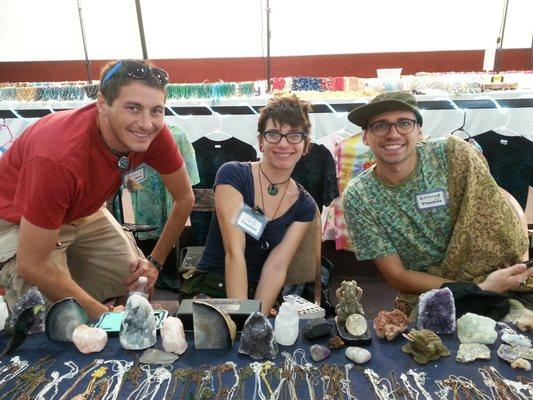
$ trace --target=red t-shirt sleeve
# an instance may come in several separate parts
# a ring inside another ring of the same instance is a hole
[[[20,210],[23,217],[33,224],[46,229],[57,229],[62,225],[66,211],[71,203],[76,190],[76,179],[69,171],[58,163],[44,158],[35,158],[25,163],[22,167],[19,177],[19,182],[14,199],[14,203]]]
[[[159,172],[159,173],[164,175],[173,173],[183,166],[183,159],[180,153],[168,127],[165,125],[154,141],[153,141],[148,150],[146,155],[145,162]]]

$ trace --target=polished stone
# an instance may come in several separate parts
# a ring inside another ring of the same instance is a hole
[[[367,350],[359,347],[351,346],[353,347],[349,347],[345,350],[345,354],[347,358],[353,361],[358,364],[362,364],[367,362],[371,360],[371,355],[370,351]]]
[[[302,331],[304,337],[310,340],[314,340],[326,336],[330,335],[331,331],[331,326],[326,319],[322,318],[311,319],[303,328]]]
[[[355,336],[359,336],[364,334],[368,330],[368,325],[366,320],[363,315],[357,314],[351,314],[345,321],[346,330],[351,334]]]
[[[330,355],[331,354],[331,350],[327,347],[317,344],[310,346],[310,351],[311,357],[314,361],[319,362],[326,360]]]
[[[194,338],[196,349],[223,349],[232,347],[236,336],[236,325],[226,311],[207,302],[196,300],[192,302],[193,314]]]

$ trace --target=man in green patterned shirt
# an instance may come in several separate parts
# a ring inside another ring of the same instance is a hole
[[[376,164],[352,180],[344,192],[343,200],[347,225],[356,256],[360,260],[371,259],[389,284],[404,294],[419,294],[456,280],[433,274],[428,268],[441,265],[446,257],[455,226],[450,211],[449,183],[450,167],[449,152],[450,142],[462,152],[471,152],[471,145],[454,137],[446,137],[423,141],[421,131],[423,121],[414,96],[407,92],[392,92],[377,96],[371,102],[352,111],[347,117],[350,121],[363,128],[363,141],[374,153]],[[533,268],[528,269],[524,263],[516,263],[511,266],[486,274],[478,284],[481,289],[502,293],[520,286],[533,272]]]

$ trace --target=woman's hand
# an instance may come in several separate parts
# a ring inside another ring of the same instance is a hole
[[[488,275],[484,282],[479,285],[480,289],[501,293],[505,292],[514,288],[516,288],[526,281],[529,276],[533,275],[533,268],[528,268],[523,262],[494,271]]]

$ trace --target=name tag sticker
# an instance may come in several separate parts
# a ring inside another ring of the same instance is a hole
[[[260,213],[253,211],[249,206],[245,205],[241,209],[239,213],[235,222],[235,225],[243,231],[253,237],[257,240],[259,240],[268,222],[264,215]]]
[[[124,176],[124,180],[126,181],[129,179],[136,181],[138,183],[140,183],[146,180],[145,166],[142,166],[130,173],[129,173]]]
[[[424,210],[447,206],[448,202],[448,197],[447,192],[443,189],[438,189],[432,191],[421,193],[416,196],[416,205],[419,210]]]

